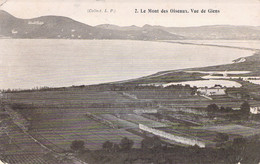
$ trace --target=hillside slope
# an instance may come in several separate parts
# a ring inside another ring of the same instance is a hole
[[[182,39],[183,37],[167,32],[161,29],[133,30],[123,31],[111,29],[104,29],[87,25],[76,21],[66,17],[56,16],[46,16],[30,19],[21,19],[14,17],[8,13],[0,9],[0,36],[4,37],[17,38],[48,38],[79,39],[120,39],[143,40],[167,40]]]
[[[0,9],[0,37],[19,38],[52,38],[75,39],[119,39],[142,40],[173,40],[192,39],[225,40],[223,39],[232,40],[260,40],[260,27],[250,26],[242,26],[220,25],[189,27],[170,27],[146,25],[139,27],[134,25],[130,26],[120,26],[109,24],[103,24],[96,26],[92,26],[81,23],[66,17],[58,16],[46,16],[30,19],[19,19]]]
[[[259,40],[260,38],[260,27],[248,26],[242,26],[220,25],[204,26],[192,27],[171,27],[157,26],[145,25],[141,27],[133,26],[123,26],[123,27],[107,24],[101,24],[103,25],[99,25],[96,27],[107,29],[114,29],[123,31],[132,30],[137,30],[158,29],[166,31],[172,34],[183,36],[185,39],[210,40],[226,40],[224,39],[231,40]]]

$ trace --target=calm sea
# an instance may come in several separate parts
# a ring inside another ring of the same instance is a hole
[[[15,88],[31,88],[43,86],[54,87],[77,85],[83,85],[100,83],[117,81],[130,79],[152,74],[161,71],[171,70],[185,68],[206,66],[230,63],[237,58],[252,55],[253,51],[225,48],[204,46],[188,45],[184,45],[158,42],[138,41],[106,40],[56,40],[40,39],[34,40],[20,39],[0,39],[0,89]]]

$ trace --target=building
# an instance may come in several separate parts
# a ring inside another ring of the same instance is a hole
[[[45,23],[41,21],[28,21],[28,24],[31,25],[43,25]]]
[[[260,112],[260,107],[250,107],[250,112],[253,114],[259,114]]]
[[[17,34],[18,32],[18,30],[17,32],[14,28],[12,31],[12,34]]]
[[[202,87],[197,89],[197,93],[200,94],[209,96],[216,95],[224,95],[226,94],[225,90],[227,89],[223,87],[220,85],[215,85],[215,86],[210,88],[206,87]]]

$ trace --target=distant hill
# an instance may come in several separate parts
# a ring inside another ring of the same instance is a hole
[[[164,27],[160,28],[163,29],[173,34],[180,35],[190,39],[221,39],[226,40],[224,39],[230,40],[228,39],[239,40],[259,40],[260,38],[260,27],[246,26],[241,26],[221,25],[218,25],[214,26],[210,26],[190,27],[172,27],[166,28],[168,27]]]
[[[186,39],[207,40],[205,39],[212,40],[223,40],[227,39],[228,40],[259,40],[260,38],[260,28],[258,25],[257,27],[251,26],[242,26],[220,25],[204,26],[192,27],[168,27],[158,26],[144,25],[143,27],[131,26],[123,26],[123,27],[112,25],[106,24],[102,24],[102,25],[95,26],[98,27],[106,29],[114,29],[123,31],[132,30],[139,30],[158,29],[166,31],[172,34],[183,36]]]
[[[114,29],[107,29],[96,27],[90,26],[76,21],[66,17],[58,16],[46,16],[30,19],[21,19],[17,18],[2,10],[0,10],[0,36],[4,37],[17,38],[52,38],[75,39],[119,39],[142,40],[168,40],[183,39],[183,37],[168,32],[161,29],[152,29],[142,30],[144,29],[136,30],[129,30],[125,31]]]
[[[131,26],[120,26],[109,24],[100,24],[102,25],[97,25],[96,27],[105,29],[118,30],[124,31],[133,30],[141,30],[144,28],[133,25]]]
[[[19,19],[0,9],[0,38],[6,37],[11,38],[52,38],[75,39],[117,39],[140,40],[175,40],[190,39],[201,40],[205,39],[212,40],[223,39],[232,40],[260,40],[260,27],[248,26],[241,26],[221,25],[209,26],[187,27],[169,27],[146,25],[139,27],[134,25],[130,26],[120,26],[109,24],[103,24],[96,26],[91,26],[66,17],[58,16],[46,16],[30,19]]]

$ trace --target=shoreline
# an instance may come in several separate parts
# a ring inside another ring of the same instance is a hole
[[[212,44],[196,43],[185,42],[179,41],[175,42],[177,41],[162,41],[160,42],[173,43],[177,44],[190,45],[205,46],[215,47],[226,48],[230,48],[244,50],[256,51],[256,54],[259,50],[260,52],[260,49],[254,48],[248,48],[244,47],[232,46],[220,45]],[[212,39],[211,41],[213,41]]]

